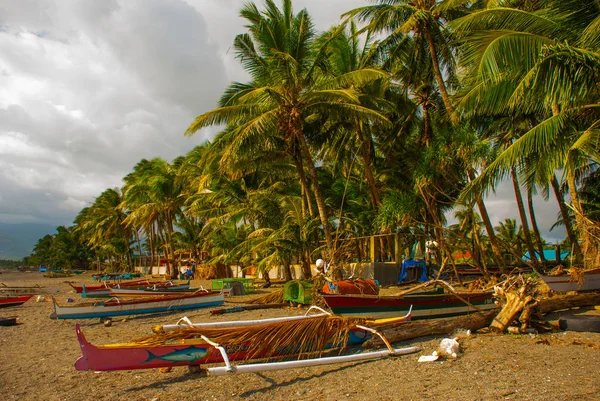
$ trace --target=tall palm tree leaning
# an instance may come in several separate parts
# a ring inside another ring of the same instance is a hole
[[[333,246],[328,213],[318,180],[316,166],[304,131],[306,120],[331,113],[338,115],[345,113],[355,113],[359,118],[385,120],[384,116],[360,105],[358,94],[353,85],[359,86],[385,75],[375,68],[365,68],[336,77],[327,70],[327,45],[316,49],[313,45],[315,38],[312,21],[306,9],[294,14],[291,1],[283,0],[281,11],[273,0],[265,0],[265,11],[260,11],[254,3],[247,3],[239,14],[247,20],[249,33],[238,35],[234,42],[234,49],[244,68],[251,75],[251,81],[247,84],[232,82],[219,102],[219,107],[197,117],[186,131],[186,135],[192,135],[203,127],[226,124],[231,133],[231,141],[224,153],[224,158],[233,156],[241,149],[247,150],[253,146],[258,147],[273,143],[266,138],[277,136],[284,139],[287,146],[298,146],[302,163],[308,170],[324,233],[329,257],[333,257]],[[292,163],[300,162],[292,159]]]

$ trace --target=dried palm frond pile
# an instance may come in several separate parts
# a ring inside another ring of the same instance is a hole
[[[183,328],[175,331],[163,332],[136,340],[131,343],[111,345],[105,347],[144,347],[168,344],[204,343],[203,336],[230,349],[242,348],[248,350],[247,359],[258,357],[270,357],[285,354],[298,354],[299,358],[306,354],[313,353],[318,353],[333,349],[342,351],[347,343],[349,331],[359,324],[364,324],[366,319],[349,318],[334,316],[319,316],[308,319],[270,323],[253,326],[222,328]]]

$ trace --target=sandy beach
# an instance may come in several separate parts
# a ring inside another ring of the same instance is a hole
[[[74,330],[75,321],[50,320],[51,302],[36,302],[35,297],[19,307],[0,309],[0,316],[18,315],[21,325],[0,328],[0,387],[3,400],[324,400],[554,400],[597,399],[600,388],[600,333],[557,332],[539,335],[508,335],[476,334],[463,341],[462,351],[457,359],[426,363],[417,363],[418,356],[432,354],[443,337],[428,337],[394,345],[398,347],[413,345],[423,348],[421,353],[373,361],[242,375],[211,377],[189,372],[187,367],[175,368],[167,374],[156,370],[106,372],[77,372],[73,366],[80,353]],[[97,319],[79,320],[89,341],[96,345],[127,341],[150,334],[152,325],[174,323],[184,315],[195,322],[262,318],[304,313],[306,309],[289,307],[280,309],[257,310],[211,317],[209,310],[202,310],[115,319],[111,327],[105,327]],[[63,278],[44,278],[41,273],[4,273],[0,274],[0,282],[10,285],[39,285],[58,289],[55,295],[61,303],[69,296],[79,302],[80,298],[65,281],[92,283],[91,274]],[[194,281],[193,285],[208,286],[208,282]]]

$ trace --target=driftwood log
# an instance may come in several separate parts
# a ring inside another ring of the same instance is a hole
[[[494,310],[482,313],[474,313],[469,315],[440,319],[420,320],[407,323],[400,323],[384,327],[377,330],[391,342],[397,342],[425,336],[450,334],[459,329],[469,330],[473,331],[487,327],[495,320],[498,310]],[[550,298],[544,298],[527,306],[521,316],[530,316],[536,314],[544,314],[559,310],[577,307],[600,305],[600,292],[591,292],[589,293],[561,294]],[[383,342],[380,338],[375,336],[365,343],[364,347],[382,346]]]
[[[498,312],[497,310],[493,310],[482,313],[475,313],[468,315],[449,318],[420,320],[407,323],[395,324],[377,330],[391,342],[394,342],[406,340],[424,336],[437,335],[441,335],[453,333],[457,329],[462,329],[474,331],[489,326]],[[383,342],[380,338],[376,336],[364,343],[364,347],[380,346]]]
[[[543,314],[563,309],[567,309],[577,307],[600,305],[600,292],[589,292],[587,293],[563,294],[554,296],[550,298],[541,299],[537,304],[533,306],[535,312]]]

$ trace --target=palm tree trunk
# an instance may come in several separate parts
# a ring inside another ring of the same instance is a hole
[[[567,166],[566,170],[567,176],[567,182],[572,205],[575,212],[575,216],[577,224],[577,228],[579,233],[580,238],[585,232],[585,228],[586,226],[584,221],[581,207],[578,196],[575,179],[575,174],[573,166]],[[577,259],[577,254],[575,255],[577,264],[585,260],[585,256],[583,252],[581,252],[582,259]],[[583,244],[584,250],[587,244],[584,239]]]
[[[291,280],[292,278],[290,263],[290,261],[289,260],[285,260],[283,264],[284,264],[284,281],[286,282]]]
[[[362,125],[355,115],[355,122],[357,131],[357,135],[360,143],[360,150],[363,161],[365,177],[370,190],[371,202],[375,211],[381,204],[381,198],[377,187],[375,181],[371,167],[371,147],[369,143],[365,140],[363,131],[362,130]]]
[[[575,215],[579,233],[582,233],[584,228],[580,205],[576,188],[574,171],[572,166],[567,166],[566,170],[567,174],[567,182],[572,204],[576,212]],[[572,245],[576,263],[581,263],[584,259],[582,251],[577,236],[573,235],[569,236]],[[551,105],[553,116],[559,115],[560,111],[559,105],[555,103]],[[565,216],[569,216],[567,212]],[[561,209],[561,215],[562,213],[562,208]],[[564,205],[560,206],[564,207]]]
[[[424,146],[429,147],[431,143],[432,138],[431,129],[431,124],[429,110],[429,106],[427,105],[423,105],[423,112],[424,128],[424,132],[422,137],[422,141]]]
[[[538,225],[536,220],[531,187],[527,191],[528,208],[532,224],[532,227],[534,234],[535,241],[540,255],[540,259],[542,263],[546,262],[544,255],[544,250],[542,241]]]
[[[513,167],[511,170],[511,176],[515,193],[516,200],[521,221],[523,228],[523,234],[528,250],[530,257],[530,259],[535,266],[539,265],[538,264],[536,253],[531,240],[530,230],[521,193],[517,175],[516,171]]]
[[[167,259],[172,262],[170,274],[172,278],[176,278],[178,273],[179,273],[176,268],[175,263],[174,245],[173,238],[173,223],[171,215],[169,211],[167,211],[166,216],[166,227],[167,245],[168,243],[167,250]]]
[[[305,201],[311,218],[315,218],[315,213],[312,202],[310,194],[310,188],[305,175],[301,156],[296,153],[293,155],[293,159],[297,162],[295,163],[296,167],[297,173],[298,174],[303,194],[303,206]]]
[[[150,273],[152,273],[152,269],[154,262],[155,245],[154,224],[152,223],[153,224],[149,226],[149,231],[150,251]]]
[[[552,188],[558,203],[562,219],[566,230],[567,236],[569,240],[573,247],[574,255],[576,260],[583,260],[582,253],[577,236],[575,234],[571,222],[567,208],[565,204],[563,195],[560,189],[560,185],[555,175],[554,174],[550,182]]]
[[[487,209],[483,200],[479,195],[476,199],[476,203],[478,207],[480,215],[485,226],[492,249],[495,261],[497,263],[501,273],[506,274],[506,264],[502,255],[495,233],[494,229],[488,214]],[[475,174],[472,168],[470,168],[468,174],[471,181],[475,180]]]
[[[482,271],[485,277],[489,277],[489,273],[487,267],[485,250],[480,238],[479,233],[479,228],[476,224],[473,231],[473,235],[477,244],[480,254],[481,258],[480,262],[481,262]]]
[[[300,129],[296,129],[295,132],[300,144],[301,150],[308,168],[318,209],[325,236],[326,244],[330,260],[330,264],[333,259],[333,242],[329,225],[328,216],[321,190],[318,181],[317,171],[315,166],[307,144],[303,134]]]
[[[303,279],[306,280],[310,280],[312,277],[312,273],[311,271],[309,258],[310,252],[309,250],[306,250],[302,252],[300,256],[302,265],[302,271]]]
[[[446,109],[451,119],[453,125],[457,125],[458,121],[458,115],[451,102],[445,86],[445,83],[439,67],[439,60],[437,54],[436,47],[430,32],[426,28],[423,33],[428,43],[432,61],[432,65],[434,70],[434,74]]]

